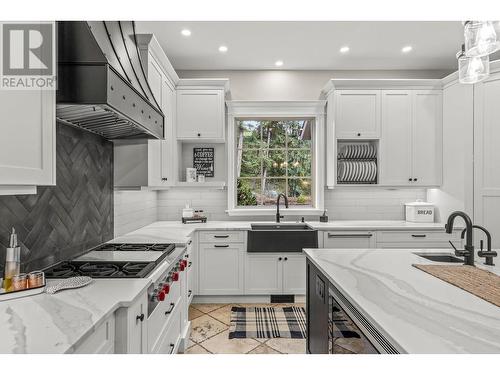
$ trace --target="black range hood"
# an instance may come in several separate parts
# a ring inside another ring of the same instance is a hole
[[[80,127],[109,139],[140,138],[151,138],[164,139],[164,116],[152,93],[139,53],[133,21],[64,21],[57,23],[58,31],[58,83],[56,116],[58,121],[74,126]]]

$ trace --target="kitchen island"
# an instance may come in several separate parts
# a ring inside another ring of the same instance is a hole
[[[332,352],[328,332],[329,309],[348,315],[346,326],[354,325],[363,338],[367,337],[372,345],[343,345],[349,351],[371,352],[374,347],[378,352],[401,353],[500,353],[500,308],[480,298],[413,267],[412,264],[441,264],[421,257],[413,253],[442,253],[444,250],[374,249],[357,250],[351,249],[306,249],[305,253],[307,258],[308,278],[308,314],[314,314],[314,322],[309,322],[308,352]],[[478,262],[477,266],[500,275],[500,266],[485,266]],[[344,327],[348,336],[357,334]],[[329,295],[333,297],[333,306]]]

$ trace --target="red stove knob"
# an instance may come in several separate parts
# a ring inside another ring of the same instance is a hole
[[[179,266],[180,271],[184,271],[185,267],[185,266],[184,262],[181,262]]]
[[[157,298],[159,301],[163,301],[165,300],[165,296],[166,294],[162,289],[159,293],[158,291]]]
[[[187,267],[188,263],[188,261],[187,260],[183,260],[184,266]]]
[[[170,286],[169,284],[165,284],[163,287],[162,291],[166,294],[169,294],[170,290]]]
[[[174,281],[178,281],[179,279],[179,273],[177,272],[173,272],[172,275],[172,280]]]

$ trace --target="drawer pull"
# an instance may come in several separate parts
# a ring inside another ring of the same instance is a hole
[[[192,244],[192,240],[189,240],[187,243],[187,245],[191,245]]]
[[[214,245],[215,248],[227,248],[230,246],[228,245]]]
[[[190,298],[192,294],[192,290],[189,290],[188,293],[188,298]]]
[[[328,238],[370,238],[374,235],[372,233],[358,234],[336,234],[328,233]]]
[[[136,322],[138,321],[142,321],[140,322],[144,321],[144,315],[143,313],[141,314],[136,316]]]
[[[190,268],[192,266],[192,262],[189,262],[188,264],[188,268]]]
[[[170,309],[166,311],[165,310],[165,315],[167,315],[171,314],[175,306],[175,303],[171,303],[170,305]]]
[[[412,237],[415,238],[426,238],[426,234],[412,234]]]
[[[169,354],[173,354],[174,348],[175,348],[175,344],[170,344],[170,350]]]
[[[229,235],[214,235],[214,238],[229,238]]]

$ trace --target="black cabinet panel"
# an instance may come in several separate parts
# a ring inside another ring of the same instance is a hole
[[[314,354],[325,354],[329,353],[328,304],[328,281],[314,265],[308,259],[307,264],[307,293],[306,297],[307,305],[307,352]]]

